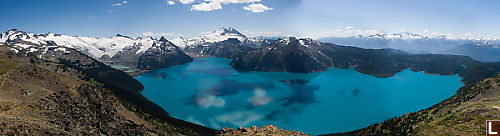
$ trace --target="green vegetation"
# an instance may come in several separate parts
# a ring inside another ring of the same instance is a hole
[[[91,83],[93,85],[101,87],[104,87],[104,84],[97,81],[93,78],[90,78],[89,83]]]

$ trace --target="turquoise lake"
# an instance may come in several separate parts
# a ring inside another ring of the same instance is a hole
[[[460,77],[456,75],[450,76],[433,75],[405,70],[390,78],[377,78],[370,75],[360,73],[353,69],[339,69],[331,68],[324,72],[303,74],[280,72],[238,72],[229,65],[230,59],[211,57],[196,59],[191,63],[148,72],[135,78],[146,87],[142,94],[149,99],[164,108],[171,116],[216,129],[224,127],[241,127],[273,125],[289,130],[296,130],[315,135],[320,134],[349,131],[365,127],[395,117],[429,107],[452,96],[463,84]]]

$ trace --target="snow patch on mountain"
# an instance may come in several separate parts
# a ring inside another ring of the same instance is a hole
[[[40,46],[38,47],[48,46],[55,43],[55,46],[60,46],[75,49],[84,53],[94,58],[98,59],[106,55],[112,57],[127,48],[138,47],[136,54],[140,54],[154,47],[153,45],[159,41],[149,36],[145,37],[140,37],[135,39],[125,36],[117,34],[117,36],[109,38],[104,38],[82,37],[65,35],[53,34],[54,33],[41,34],[27,33],[14,29],[9,30],[9,31],[1,33],[0,38],[0,42],[8,44],[15,41],[15,46],[26,49],[31,52],[36,50],[28,48],[35,46]]]
[[[170,39],[170,43],[171,42],[177,46],[181,48],[185,48],[188,44],[188,41],[186,40],[182,37],[178,37],[176,38]]]
[[[181,48],[191,47],[198,46],[206,46],[211,43],[214,43],[223,41],[227,40],[231,38],[235,38],[239,40],[239,41],[243,41],[249,39],[244,35],[240,33],[240,32],[233,28],[227,27],[229,28],[223,28],[201,36],[189,39],[185,39],[181,37],[170,39],[170,41],[176,45]]]

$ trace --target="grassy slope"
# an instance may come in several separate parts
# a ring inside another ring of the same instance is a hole
[[[500,78],[489,78],[482,82],[471,88],[471,95],[476,95],[471,97],[468,101],[436,108],[429,111],[428,115],[421,115],[422,117],[426,117],[427,120],[418,123],[414,126],[415,128],[412,134],[421,135],[485,135],[485,120],[500,119]]]

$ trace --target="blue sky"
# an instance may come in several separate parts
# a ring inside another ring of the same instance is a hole
[[[73,0],[0,0],[0,9],[2,9],[0,30],[4,31],[14,28],[29,32],[41,33],[50,32],[81,36],[104,37],[111,37],[118,33],[133,36],[140,36],[146,32],[182,35],[184,37],[192,37],[224,27],[233,27],[245,34],[251,36],[263,35],[268,36],[291,36],[316,38],[330,36],[342,36],[361,33],[392,33],[406,31],[430,35],[443,34],[455,36],[462,36],[468,34],[500,38],[500,7],[500,1],[494,0],[421,0],[417,1],[403,0],[251,0],[125,0]]]

